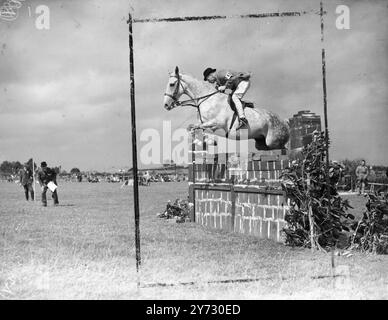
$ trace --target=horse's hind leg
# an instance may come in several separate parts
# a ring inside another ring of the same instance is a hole
[[[266,142],[265,138],[263,137],[259,137],[261,138],[256,138],[255,141],[256,141],[255,144],[255,148],[258,150],[270,150],[267,145]]]

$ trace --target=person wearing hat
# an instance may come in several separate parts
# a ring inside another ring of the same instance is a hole
[[[25,163],[19,173],[19,177],[20,183],[23,186],[25,194],[25,197],[28,202],[29,198],[29,193],[31,196],[31,200],[34,200],[33,180],[33,173],[31,169],[29,168],[27,163]]]
[[[329,170],[329,178],[331,186],[337,188],[338,185],[342,177],[342,173],[344,169],[344,166],[337,161],[336,160],[332,160],[331,163]]]
[[[47,202],[46,193],[48,189],[47,183],[52,182],[56,185],[57,185],[56,178],[56,171],[48,167],[46,162],[45,161],[41,162],[41,163],[41,167],[38,173],[38,180],[41,187],[42,193],[42,204],[45,208],[47,206]],[[59,203],[58,199],[57,190],[55,189],[52,193],[52,197],[54,201],[54,206],[57,206]]]
[[[209,67],[203,72],[204,80],[212,83],[216,83],[216,87],[220,92],[224,92],[226,89],[230,89],[232,92],[232,99],[235,104],[237,112],[239,119],[239,125],[236,130],[238,130],[249,125],[245,115],[241,101],[245,94],[248,90],[250,86],[250,81],[251,73],[245,72],[237,72],[229,70],[217,70]]]

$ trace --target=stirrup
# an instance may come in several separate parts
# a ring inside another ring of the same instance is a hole
[[[239,124],[237,128],[236,129],[236,130],[240,130],[241,128],[246,127],[248,126],[248,122],[246,118],[241,118],[239,122]]]

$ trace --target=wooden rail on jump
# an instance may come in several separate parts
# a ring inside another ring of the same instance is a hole
[[[264,151],[249,154],[247,158],[241,159],[238,154],[211,154],[206,150],[206,146],[198,136],[192,136],[191,149],[191,163],[189,167],[189,199],[193,206],[191,220],[208,227],[252,235],[260,238],[271,239],[278,242],[283,242],[281,231],[286,223],[284,219],[289,207],[285,194],[281,187],[280,175],[290,165],[286,150]],[[198,148],[198,144],[193,143],[194,140],[201,141],[203,145]]]
[[[388,184],[380,183],[369,182],[368,184],[370,185],[369,193],[376,193],[381,194],[379,193],[388,194]]]

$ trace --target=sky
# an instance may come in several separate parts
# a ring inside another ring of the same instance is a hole
[[[64,1],[24,0],[18,12],[18,17],[13,21],[0,20],[0,161],[26,161],[30,158],[69,170],[75,166],[83,170],[100,170],[111,171],[132,167],[129,85],[128,12],[136,18],[143,18],[206,15],[226,15],[286,11],[319,11],[319,0],[251,0],[247,1],[215,0],[188,1],[184,0],[91,1],[69,0]],[[138,140],[142,131],[150,128],[157,129],[163,139],[163,121],[171,121],[172,129],[184,128],[197,121],[196,111],[189,107],[165,111],[162,103],[169,73],[177,66],[184,72],[199,78],[206,67],[252,72],[252,83],[246,98],[286,119],[301,110],[310,110],[323,117],[320,22],[319,15],[313,14],[293,17],[258,19],[233,19],[200,22],[156,23],[136,23],[133,27],[138,148],[139,153],[146,142]],[[340,1],[324,0],[325,15],[325,41],[327,77],[328,124],[331,140],[330,157],[335,160],[363,158],[370,164],[387,165],[388,147],[388,65],[388,3],[384,1]],[[337,4],[347,5],[350,10],[350,30],[340,30],[335,27]],[[38,30],[35,25],[36,18],[35,7],[45,4],[50,10],[50,30]],[[0,0],[0,6],[6,1]]]

